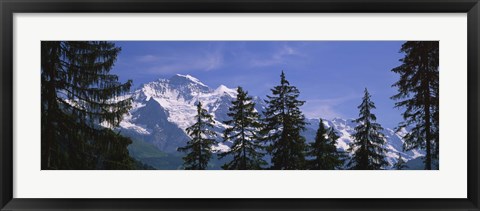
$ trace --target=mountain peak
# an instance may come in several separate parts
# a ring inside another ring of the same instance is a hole
[[[172,82],[179,82],[181,81],[186,82],[184,81],[192,82],[196,84],[198,84],[205,87],[208,87],[204,84],[198,79],[192,76],[187,74],[188,75],[177,74],[173,76],[169,79],[171,83]]]
[[[235,89],[228,88],[228,87],[222,84],[223,85],[221,85],[215,89],[215,93],[221,94],[225,94],[223,93],[230,95],[231,97],[235,97],[237,93]]]

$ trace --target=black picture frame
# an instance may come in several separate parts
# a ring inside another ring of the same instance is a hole
[[[478,0],[322,0],[162,0],[48,0],[0,0],[1,20],[0,30],[1,32],[0,47],[2,51],[0,58],[1,72],[0,81],[0,117],[1,121],[0,134],[1,139],[0,150],[1,161],[0,166],[0,207],[4,210],[65,210],[70,209],[85,210],[244,210],[374,210],[479,210],[479,132],[479,97],[480,91],[479,63],[480,59],[479,44],[480,5]],[[121,13],[195,13],[210,12],[235,13],[258,12],[274,13],[283,12],[308,13],[427,13],[468,13],[468,179],[468,197],[464,199],[25,199],[13,198],[13,135],[13,70],[13,14],[18,13]]]

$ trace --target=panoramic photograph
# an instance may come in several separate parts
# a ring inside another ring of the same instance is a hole
[[[41,41],[41,170],[439,170],[439,152],[439,41]]]

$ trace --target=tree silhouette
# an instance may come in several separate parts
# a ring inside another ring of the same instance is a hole
[[[241,87],[237,87],[237,96],[236,100],[232,101],[232,105],[229,109],[229,113],[226,114],[232,119],[224,122],[224,123],[230,126],[224,130],[224,141],[232,140],[233,142],[230,151],[218,154],[220,159],[228,155],[233,155],[233,160],[225,164],[222,168],[231,170],[234,169],[240,170],[257,169],[261,169],[266,163],[263,159],[264,153],[261,152],[265,149],[260,142],[261,138],[259,134],[261,126],[259,120],[260,116],[255,109],[255,104],[252,100],[252,98],[248,96],[248,92],[244,91]]]
[[[333,127],[327,129],[324,124],[322,119],[320,119],[319,127],[316,134],[315,141],[308,146],[307,156],[311,157],[311,159],[307,160],[307,168],[314,170],[334,170],[340,168],[344,162],[342,153],[337,151],[336,142],[339,137],[335,132]]]
[[[402,170],[406,168],[408,168],[408,166],[407,166],[405,161],[403,159],[399,151],[398,155],[398,159],[396,163],[395,163],[393,167],[394,167],[394,169],[398,170]]]
[[[367,89],[365,89],[362,103],[357,107],[360,109],[359,118],[353,121],[358,124],[355,128],[355,132],[352,136],[354,140],[350,144],[349,152],[353,152],[352,157],[348,164],[350,169],[359,170],[378,170],[387,165],[385,158],[384,159],[386,151],[383,147],[385,143],[385,137],[380,131],[383,129],[380,124],[376,123],[376,116],[370,111],[376,108]]]
[[[267,148],[268,153],[272,156],[272,169],[285,169],[289,170],[294,169],[305,169],[305,153],[306,147],[305,138],[299,133],[305,129],[305,118],[299,107],[303,105],[306,102],[298,100],[300,92],[295,86],[293,86],[286,80],[284,72],[282,70],[280,85],[276,86],[272,89],[272,96],[267,96],[268,100],[265,100],[267,107],[264,113],[265,117],[264,122],[265,126],[263,132],[266,136],[266,140],[269,145]]]
[[[117,126],[122,119],[122,117],[130,108],[131,99],[118,97],[129,91],[132,82],[120,83],[117,76],[109,73],[121,49],[110,42],[50,41],[41,41],[41,122],[42,140],[41,145],[42,157],[41,161],[42,169],[131,169],[134,164],[128,153],[127,146],[131,143],[130,139],[121,136],[110,129],[99,126],[100,123],[113,127]]]
[[[210,130],[213,126],[214,122],[212,115],[208,114],[206,110],[202,108],[201,102],[197,102],[197,109],[196,122],[191,126],[185,129],[192,140],[188,141],[186,146],[178,148],[178,151],[183,152],[187,152],[187,156],[183,157],[185,169],[190,170],[205,170],[208,166],[209,161],[212,155],[211,148],[216,142],[213,137],[216,135],[214,131]]]
[[[408,151],[414,149],[424,149],[426,153],[424,160],[426,170],[432,169],[432,159],[438,159],[439,145],[439,71],[439,41],[411,41],[403,44],[400,51],[406,54],[401,60],[402,64],[391,70],[400,75],[400,78],[393,86],[398,88],[398,93],[391,98],[398,101],[395,105],[397,107],[406,108],[403,114],[404,122],[399,123],[399,129],[406,127],[411,127],[411,129],[404,137],[404,150]]]

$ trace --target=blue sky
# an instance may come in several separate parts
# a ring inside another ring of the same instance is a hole
[[[279,76],[282,70],[291,84],[297,86],[301,93],[300,99],[308,102],[301,108],[308,118],[321,118],[331,119],[335,117],[348,118],[356,118],[358,114],[357,106],[361,103],[364,87],[368,88],[377,107],[374,112],[377,116],[379,122],[385,127],[394,128],[401,120],[401,110],[394,108],[394,101],[389,98],[396,93],[396,89],[390,86],[397,80],[399,76],[389,70],[400,64],[399,59],[403,56],[399,51],[403,41],[265,41],[153,41],[149,42],[141,41],[124,41],[115,43],[122,49],[112,73],[119,75],[121,81],[132,79],[136,88],[143,83],[155,80],[159,78],[168,78],[176,74],[189,74],[197,78],[210,87],[215,88],[222,84],[232,88],[242,86],[252,95],[264,98],[273,86],[279,84]]]

